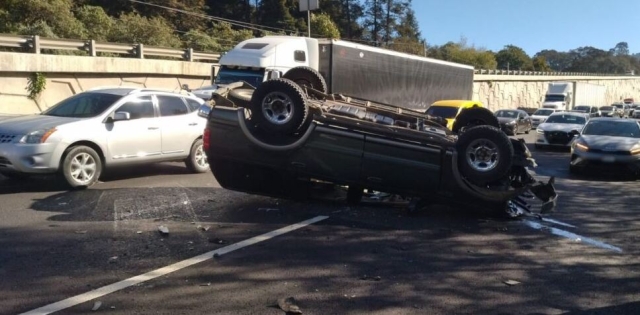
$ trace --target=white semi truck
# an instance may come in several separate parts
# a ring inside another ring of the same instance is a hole
[[[318,72],[325,80],[327,93],[348,95],[352,97],[385,104],[392,104],[411,109],[424,111],[433,103],[440,100],[472,100],[474,68],[471,66],[397,52],[361,44],[340,40],[285,36],[267,36],[243,41],[222,56],[219,62],[220,66],[213,83],[217,85],[226,85],[243,80],[256,88],[267,79],[282,77],[292,68],[308,67]]]
[[[606,86],[583,82],[550,82],[541,107],[559,110],[570,110],[577,106],[583,105],[596,106],[602,106],[606,105]]]

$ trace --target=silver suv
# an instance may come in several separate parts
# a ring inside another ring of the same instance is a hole
[[[0,174],[10,178],[21,178],[33,174],[59,173],[72,188],[85,188],[94,184],[106,168],[113,166],[125,166],[182,160],[192,172],[199,173],[208,171],[209,167],[203,148],[202,138],[207,119],[198,116],[198,110],[204,102],[192,94],[158,90],[119,87],[115,88],[99,88],[77,94],[62,101],[40,114],[16,117],[0,121]]]

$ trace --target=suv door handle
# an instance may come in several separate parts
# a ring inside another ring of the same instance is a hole
[[[189,126],[195,126],[198,124],[194,122],[193,123],[189,123]]]
[[[148,127],[148,130],[155,130],[159,129],[159,127]]]

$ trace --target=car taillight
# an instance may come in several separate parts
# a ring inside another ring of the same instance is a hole
[[[203,147],[205,151],[208,151],[210,146],[210,130],[209,128],[205,128],[203,135]]]

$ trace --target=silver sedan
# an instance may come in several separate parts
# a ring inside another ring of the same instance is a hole
[[[77,94],[62,101],[39,115],[22,116],[0,121],[0,173],[9,178],[21,178],[33,174],[59,173],[72,188],[84,188],[94,184],[106,168],[114,166],[127,166],[169,161],[183,161],[192,172],[206,172],[209,168],[201,139],[207,121],[198,115],[198,110],[204,102],[191,94],[184,94],[147,89],[139,89],[122,87],[98,89]]]
[[[615,119],[596,118],[589,121],[585,126],[581,133],[571,145],[571,150],[570,171],[574,173],[579,173],[587,169],[593,170],[598,169],[619,170],[626,173],[631,172],[636,174],[640,174],[640,124],[635,120],[617,118]]]

